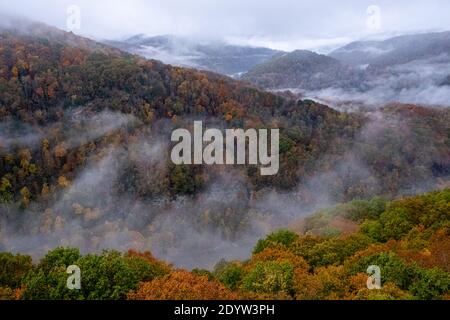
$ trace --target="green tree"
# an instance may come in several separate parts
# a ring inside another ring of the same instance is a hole
[[[293,267],[290,263],[284,262],[269,261],[265,262],[258,262],[255,266],[243,279],[243,289],[249,291],[260,293],[276,293],[280,292],[291,293],[293,282]]]
[[[66,248],[57,248],[46,255],[34,271],[28,273],[23,282],[25,286],[24,299],[94,299],[99,300],[124,299],[129,291],[136,289],[139,282],[152,280],[157,277],[167,274],[170,270],[169,266],[158,261],[148,254],[141,254],[130,252],[124,255],[116,251],[104,251],[101,255],[91,254],[80,256],[78,249]],[[68,290],[67,285],[68,274],[66,272],[68,265],[77,265],[81,271],[81,290]]]
[[[411,230],[413,226],[413,222],[411,221],[411,217],[408,213],[406,209],[402,208],[393,208],[386,211],[382,213],[379,220],[382,226],[382,235],[384,240],[395,239],[399,239],[406,234]]]
[[[286,230],[282,229],[277,231],[270,234],[264,239],[259,239],[253,251],[254,254],[258,253],[262,251],[266,248],[272,245],[279,244],[286,246],[288,246],[294,242],[298,237],[298,236],[295,232],[288,230]]]
[[[4,176],[1,180],[0,185],[0,203],[8,203],[12,201],[13,197],[12,190],[12,186],[9,180],[5,177]]]
[[[237,288],[244,274],[242,266],[237,262],[227,262],[223,260],[217,264],[214,269],[214,276],[227,287],[233,290]]]
[[[14,255],[10,253],[0,253],[0,287],[5,287],[16,288],[20,287],[23,278],[33,267],[32,260],[30,256],[18,254]]]
[[[414,296],[420,299],[436,299],[440,298],[444,294],[448,294],[450,291],[450,274],[439,269],[440,268],[427,269],[417,268],[415,278],[412,284],[410,285],[409,290]]]

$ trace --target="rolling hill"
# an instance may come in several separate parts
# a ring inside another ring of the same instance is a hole
[[[352,84],[343,82],[351,81],[352,77],[358,77],[357,72],[333,58],[327,56],[304,50],[298,50],[293,52],[284,54],[276,57],[262,64],[255,67],[243,76],[242,80],[248,81],[260,87],[273,89],[292,88],[301,88],[307,90],[314,90],[336,86],[346,86]]]
[[[400,36],[381,41],[360,41],[351,43],[330,53],[329,56],[334,58],[344,63],[355,65],[368,65],[374,69],[404,64],[416,60],[423,60],[428,59],[442,55],[448,55],[450,51],[450,32],[443,32],[441,33],[429,33]]]
[[[256,65],[263,63],[273,57],[283,53],[279,51],[266,48],[232,45],[223,42],[194,39],[172,36],[163,36],[147,37],[143,35],[137,35],[122,41],[106,41],[105,43],[129,52],[139,54],[147,58],[159,60],[165,63],[211,71],[222,74],[238,78],[242,74],[246,72]]]
[[[327,101],[343,108],[347,105],[359,104],[371,107],[381,107],[387,103],[410,103],[444,107],[449,106],[450,89],[445,85],[450,73],[450,57],[448,53],[450,48],[450,32],[441,32],[402,36],[380,41],[360,41],[351,43],[332,52],[328,56],[302,51],[297,51],[275,58],[255,67],[246,74],[242,78],[264,89],[292,89],[312,98],[322,101]]]
[[[151,250],[158,256],[185,267],[210,266],[220,258],[245,258],[255,239],[324,204],[383,195],[389,197],[443,187],[450,174],[450,111],[410,105],[393,105],[370,113],[344,113],[308,100],[287,99],[217,74],[176,67],[128,53],[63,31],[35,24],[30,30],[1,27],[0,35],[0,250],[29,253],[39,258],[49,247],[76,246],[84,252],[96,252],[106,248]],[[173,129],[182,127],[191,130],[193,121],[202,119],[206,126],[218,128],[280,128],[280,172],[273,176],[260,176],[256,166],[175,166],[169,161],[170,135]],[[327,68],[340,68],[340,64],[329,58],[299,52],[299,56],[311,59],[310,70],[317,70],[316,61],[326,61]]]

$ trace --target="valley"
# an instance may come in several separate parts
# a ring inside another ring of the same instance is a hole
[[[450,40],[448,32],[413,34],[381,40],[353,42],[324,55],[307,50],[285,51],[177,36],[148,36],[141,34],[119,40],[95,40],[37,22],[17,20],[6,24],[6,17],[0,25],[0,299],[134,299],[138,300],[197,299],[448,299],[450,284],[448,267],[450,160],[449,56]],[[365,287],[367,265],[381,265],[386,275],[381,291],[371,291]],[[71,291],[65,287],[66,267],[75,264],[82,270],[82,289]]]

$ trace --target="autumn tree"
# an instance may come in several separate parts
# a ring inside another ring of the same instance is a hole
[[[140,285],[137,290],[128,294],[128,299],[135,300],[219,300],[236,299],[239,297],[223,285],[215,281],[209,281],[207,276],[199,276],[183,270],[176,270],[165,276],[149,282],[145,282]]]

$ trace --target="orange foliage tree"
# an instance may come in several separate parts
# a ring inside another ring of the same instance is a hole
[[[184,270],[176,270],[165,276],[164,277],[155,279],[149,282],[145,282],[140,285],[137,290],[128,294],[128,299],[133,300],[210,300],[233,299],[238,299],[237,295],[218,282],[213,281],[209,281],[207,276],[201,276],[193,274]]]

